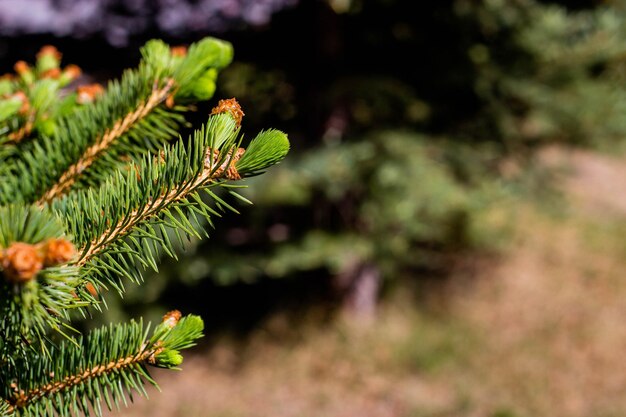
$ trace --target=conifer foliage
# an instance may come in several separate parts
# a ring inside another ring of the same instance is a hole
[[[137,321],[105,327],[82,334],[73,327],[72,318],[94,314],[104,306],[103,294],[108,291],[123,293],[128,284],[140,284],[145,269],[156,269],[160,255],[176,256],[175,247],[191,236],[199,237],[223,210],[235,210],[227,198],[238,198],[235,181],[258,174],[282,160],[290,147],[285,133],[271,129],[260,132],[244,150],[240,131],[243,112],[235,99],[219,101],[205,124],[186,139],[178,135],[193,104],[212,97],[218,72],[232,61],[231,44],[208,37],[186,48],[169,46],[155,39],[142,47],[142,63],[105,87],[95,84],[75,87],[81,69],[72,65],[61,68],[61,54],[53,47],[42,48],[34,65],[19,61],[13,74],[0,77],[0,416],[100,415],[103,407],[113,408],[127,403],[135,393],[142,394],[146,383],[155,383],[148,372],[149,367],[175,368],[182,363],[181,350],[193,346],[204,330],[201,318],[172,310],[155,326]]]

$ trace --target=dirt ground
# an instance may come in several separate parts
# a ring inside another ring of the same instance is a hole
[[[546,162],[568,167],[562,185],[569,206],[558,215],[546,213],[533,206],[518,208],[514,239],[498,259],[468,259],[428,303],[430,308],[417,308],[414,296],[400,290],[381,306],[376,321],[365,325],[342,319],[326,325],[310,324],[291,330],[289,317],[276,316],[259,328],[244,345],[223,339],[185,359],[182,372],[156,372],[163,392],[149,390],[150,400],[138,399],[136,405],[113,415],[164,417],[478,417],[606,417],[626,415],[626,176],[626,160],[578,151],[551,150],[545,153]]]

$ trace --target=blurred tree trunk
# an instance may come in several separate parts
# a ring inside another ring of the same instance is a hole
[[[354,267],[350,268],[343,273],[337,276],[336,280],[337,286],[341,294],[342,304],[342,309],[348,318],[355,319],[359,321],[368,322],[375,318],[376,314],[378,298],[381,284],[381,274],[377,266],[371,263],[358,263]]]

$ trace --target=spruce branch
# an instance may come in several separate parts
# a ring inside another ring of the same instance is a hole
[[[81,253],[77,264],[82,265],[112,242],[120,238],[138,224],[149,219],[172,203],[182,199],[199,186],[218,174],[216,166],[210,166],[214,162],[207,163],[207,154],[215,155],[219,145],[233,146],[237,134],[234,123],[227,115],[211,118],[206,128],[196,131],[186,144],[181,140],[154,156],[148,155],[136,164],[131,164],[128,170],[119,172],[99,188],[71,194],[52,205],[52,209],[68,220],[68,227],[76,237]],[[228,153],[226,149],[217,156],[223,164]],[[81,214],[80,223],[73,221],[74,215]],[[89,228],[83,228],[84,222],[93,226]]]
[[[61,70],[61,53],[52,46],[48,45],[42,48],[37,55],[37,61],[34,67],[20,60],[14,67],[16,74],[6,74],[0,77],[0,142],[4,145],[18,145],[25,139],[42,134],[48,134],[54,125],[54,118],[63,113],[67,113],[75,103],[70,93],[68,98],[62,88],[80,75],[80,69],[74,65],[70,65]],[[17,109],[10,103],[16,101],[20,104]],[[0,160],[5,159],[6,155],[0,155]],[[11,150],[15,150],[16,146],[10,146]]]
[[[89,166],[93,166],[92,158],[97,155],[116,153],[113,144],[120,145],[124,143],[128,146],[135,138],[131,134],[139,125],[138,120],[129,118],[124,121],[127,114],[135,114],[136,108],[144,109],[146,99],[154,90],[151,86],[155,79],[151,70],[144,64],[137,70],[128,70],[120,80],[109,83],[107,91],[94,102],[82,107],[71,114],[56,121],[57,125],[52,136],[43,136],[39,140],[26,142],[19,151],[18,157],[7,162],[7,172],[0,180],[0,202],[18,201],[31,202],[37,201],[51,189],[59,188],[64,191],[68,185],[76,182],[75,171],[71,170],[69,175],[65,175],[62,187],[58,186],[60,178],[86,154],[89,158]],[[152,135],[137,145],[138,151],[142,149],[157,149],[176,129],[178,125],[170,123],[164,134]],[[126,134],[121,137],[117,135],[123,125]],[[104,171],[93,176],[103,178],[108,174]],[[153,113],[140,114],[146,117],[141,121],[146,121]],[[106,152],[99,145],[105,138]],[[88,172],[82,171],[83,176]],[[134,123],[128,125],[129,120]]]
[[[232,61],[232,48],[229,43],[208,37],[186,48],[171,49],[161,41],[149,41],[142,49],[142,61],[137,69],[125,71],[120,81],[111,81],[105,89],[98,85],[79,86],[77,92],[66,95],[59,90],[81,72],[71,66],[60,69],[61,54],[52,47],[43,47],[34,66],[19,62],[15,67],[18,77],[0,77],[0,416],[60,416],[101,414],[103,401],[110,409],[137,392],[143,395],[145,382],[153,383],[146,366],[176,368],[182,361],[180,350],[193,346],[204,330],[202,320],[194,315],[183,318],[179,312],[169,312],[151,334],[139,321],[93,330],[84,337],[71,327],[70,313],[75,310],[86,316],[86,307],[100,308],[99,289],[110,285],[122,293],[125,280],[139,282],[146,267],[156,268],[160,254],[177,255],[171,240],[201,236],[214,217],[227,210],[237,211],[219,194],[222,189],[246,202],[250,202],[231,190],[242,186],[230,184],[256,174],[283,159],[290,147],[286,134],[275,130],[262,131],[245,150],[241,145],[240,126],[243,112],[234,99],[220,101],[205,124],[187,140],[170,141],[177,137],[189,104],[212,97],[218,71]]]
[[[227,181],[236,181],[254,172],[248,168],[262,169],[280,161],[288,151],[289,144],[284,133],[276,131],[272,134],[262,133],[250,143],[252,154],[239,147],[240,140],[237,120],[229,113],[210,116],[206,127],[198,130],[185,142],[181,140],[154,157],[148,156],[125,172],[120,172],[99,189],[70,194],[54,203],[51,208],[67,221],[67,227],[74,237],[80,253],[76,264],[84,273],[86,280],[97,286],[109,284],[121,292],[125,289],[121,277],[134,282],[141,281],[141,268],[150,267],[156,270],[156,256],[163,251],[172,256],[177,256],[171,241],[171,231],[183,242],[181,234],[200,238],[201,218],[212,224],[212,218],[225,209],[236,210],[212,189],[216,187],[229,188]],[[238,166],[246,158],[253,165]],[[216,204],[215,209],[207,202],[207,198]],[[271,140],[275,145],[262,144]]]
[[[87,337],[74,343],[64,342],[51,349],[49,355],[31,354],[3,371],[0,382],[4,385],[0,388],[2,399],[0,409],[4,408],[3,416],[67,416],[79,413],[89,415],[91,408],[99,417],[102,413],[101,403],[105,402],[109,409],[113,409],[113,403],[119,408],[120,402],[127,403],[127,394],[132,402],[133,391],[145,396],[144,385],[146,381],[156,386],[147,369],[147,365],[173,369],[182,363],[181,350],[194,346],[196,340],[202,336],[203,324],[199,317],[191,315],[182,318],[178,310],[165,315],[162,323],[156,326],[152,336],[148,337],[150,325],[144,327],[140,321],[106,327],[92,331]]]
[[[215,161],[219,156],[219,152],[211,152],[206,156],[207,162],[204,169],[192,180],[171,189],[158,197],[151,199],[142,207],[134,210],[123,219],[90,242],[82,253],[77,264],[82,267],[92,258],[96,256],[110,244],[126,235],[141,222],[148,221],[166,207],[189,197],[191,193],[212,182],[222,179],[236,180],[241,179],[237,173],[230,165],[238,159],[244,150],[240,148],[234,154],[230,154],[225,162],[219,165]],[[212,166],[220,166],[214,170]]]
[[[0,415],[1,417],[5,417],[9,416],[14,413],[14,410],[12,406],[8,401],[4,399],[0,401]]]
[[[104,93],[72,112],[54,120],[54,128],[49,134],[43,135],[35,141],[29,141],[15,151],[0,150],[0,156],[4,162],[0,170],[0,204],[13,201],[36,202],[43,205],[73,189],[99,185],[109,176],[132,160],[140,159],[146,152],[157,152],[166,143],[177,136],[178,130],[185,122],[181,113],[188,110],[187,104],[210,98],[215,90],[215,80],[218,70],[227,65],[232,58],[232,47],[225,42],[209,38],[190,46],[188,56],[174,56],[167,45],[159,41],[150,41],[142,49],[143,59],[137,70],[127,70],[119,81],[110,82]],[[3,157],[4,152],[17,156],[14,158]]]
[[[18,143],[20,142],[31,133],[33,126],[33,117],[31,113],[27,118],[25,123],[19,129],[12,132],[8,135],[9,142]]]
[[[79,175],[92,165],[95,159],[108,147],[117,139],[127,132],[134,124],[148,115],[157,106],[167,99],[167,97],[171,94],[174,83],[173,79],[169,79],[162,88],[158,88],[159,83],[155,81],[152,93],[145,102],[139,103],[135,110],[129,113],[117,122],[91,145],[76,162],[69,167],[60,177],[57,183],[52,186],[48,190],[37,202],[38,205],[42,205],[65,193],[76,180]]]
[[[0,295],[0,311],[2,315],[0,322],[0,332],[5,341],[14,345],[24,338],[30,339],[33,335],[36,341],[46,335],[50,327],[62,333],[69,309],[86,305],[76,298],[75,290],[80,282],[80,272],[77,266],[68,264],[75,254],[75,249],[66,236],[63,221],[49,211],[36,208],[10,205],[0,208]]]

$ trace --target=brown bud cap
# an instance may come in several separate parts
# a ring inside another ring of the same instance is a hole
[[[93,297],[97,297],[98,296],[98,292],[96,288],[92,283],[89,282],[85,284],[85,288]]]
[[[31,71],[30,66],[24,61],[21,60],[16,62],[14,66],[14,70],[20,75]]]
[[[166,154],[164,150],[160,150],[154,157],[153,160],[154,162],[162,165],[163,164],[166,162]]]
[[[73,80],[74,79],[78,78],[82,73],[82,71],[79,66],[72,64],[70,64],[65,67],[63,71],[63,74]]]
[[[55,238],[47,241],[45,248],[45,258],[44,262],[45,266],[53,266],[66,263],[75,257],[77,252],[73,244],[68,240],[60,238]]]
[[[61,70],[58,68],[52,68],[45,71],[41,74],[41,78],[57,79],[59,78],[61,74]]]
[[[0,80],[5,80],[10,81],[14,79],[16,77],[12,74],[10,73],[4,73],[6,74],[0,75]]]
[[[230,113],[236,122],[237,126],[241,126],[241,122],[245,114],[242,110],[241,107],[235,98],[225,99],[219,101],[217,106],[212,109],[211,114],[212,115],[224,113]]]
[[[77,102],[80,104],[85,104],[93,102],[97,96],[103,94],[104,90],[103,86],[97,83],[86,85],[77,87]]]
[[[229,153],[224,159],[223,163],[215,169],[220,153],[220,151],[216,149],[208,149],[204,161],[204,168],[210,170],[214,170],[212,174],[212,178],[225,178],[231,180],[240,180],[241,177],[236,168],[236,164],[245,152],[245,148],[239,148],[233,153]]]
[[[23,103],[18,111],[19,115],[23,115],[27,114],[30,109],[30,105],[29,100],[26,94],[22,91],[17,91],[10,96],[10,98],[16,98],[18,99]]]
[[[51,45],[44,45],[37,54],[36,57],[39,59],[44,56],[49,55],[53,56],[56,60],[60,61],[62,56],[62,55],[57,49],[57,48]]]
[[[177,310],[172,310],[164,315],[162,319],[162,323],[167,325],[170,328],[174,328],[178,323],[182,316],[181,312]]]
[[[181,57],[183,57],[187,55],[187,47],[185,46],[176,46],[171,48],[171,52],[172,56]]]
[[[22,242],[14,242],[5,250],[2,259],[2,265],[5,277],[10,281],[17,283],[23,283],[28,281],[35,277],[38,272],[43,268],[43,257],[37,246]]]

